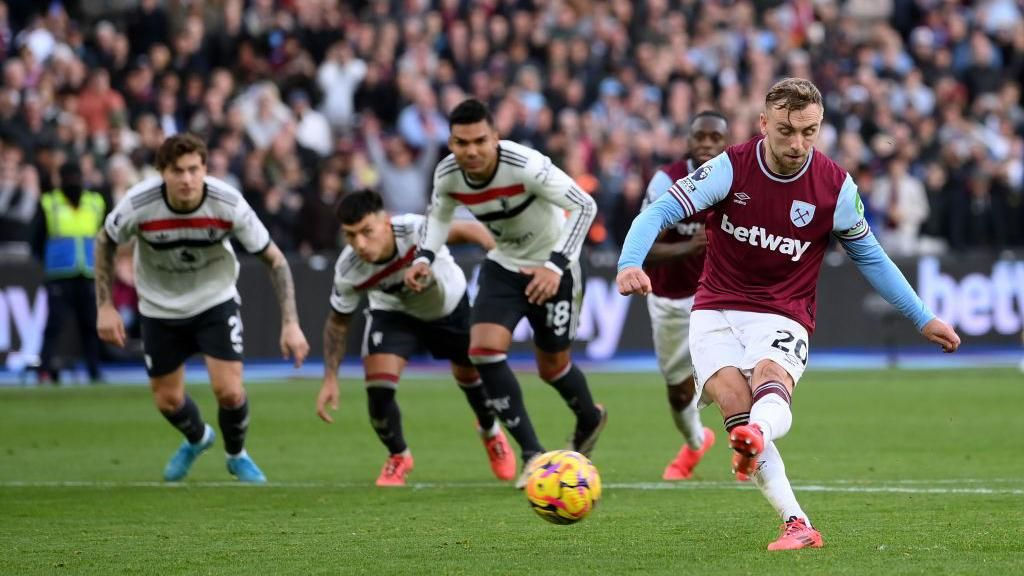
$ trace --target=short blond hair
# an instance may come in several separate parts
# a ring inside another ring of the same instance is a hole
[[[808,79],[790,77],[779,81],[773,85],[766,95],[765,100],[765,107],[792,112],[802,110],[811,105],[816,104],[823,107],[823,98],[818,88]]]

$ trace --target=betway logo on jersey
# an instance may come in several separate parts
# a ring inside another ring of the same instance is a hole
[[[768,233],[764,228],[758,226],[748,227],[737,226],[729,221],[727,215],[723,215],[721,230],[734,237],[738,241],[769,250],[792,256],[791,260],[797,262],[811,245],[810,241],[801,242],[800,240]]]

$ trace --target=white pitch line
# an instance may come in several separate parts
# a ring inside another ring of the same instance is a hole
[[[339,489],[372,488],[370,482],[272,482],[263,486],[254,486],[231,481],[212,482],[208,481],[188,482],[128,481],[0,481],[0,488],[89,488],[98,489],[143,488],[183,489],[200,488],[238,488],[249,489],[272,488],[297,489]],[[947,484],[945,486],[901,485],[902,480],[870,483],[854,480],[836,480],[829,484],[797,484],[792,487],[797,492],[862,493],[909,494],[1024,495],[1024,488],[995,487],[981,486],[957,487],[948,485],[959,481],[953,479],[936,479],[935,483]],[[611,483],[604,484],[604,488],[614,490],[656,491],[661,490],[732,490],[751,491],[757,489],[752,484],[729,481],[690,481],[677,483],[657,482]],[[492,482],[413,482],[408,487],[414,490],[455,489],[510,489],[507,484]],[[977,484],[969,478],[968,483]]]

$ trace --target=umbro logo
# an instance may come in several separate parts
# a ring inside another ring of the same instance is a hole
[[[739,192],[734,194],[733,201],[738,204],[745,206],[751,198],[749,195],[744,192]]]

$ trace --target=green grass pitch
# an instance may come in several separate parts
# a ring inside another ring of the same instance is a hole
[[[272,482],[266,487],[240,487],[225,472],[221,443],[199,460],[186,482],[170,486],[160,482],[161,469],[181,438],[153,409],[148,390],[143,386],[0,390],[0,574],[389,574],[562,574],[831,574],[1024,574],[1024,471],[1019,442],[1024,433],[1024,376],[1012,370],[976,370],[927,372],[810,372],[794,394],[794,429],[779,444],[799,499],[825,538],[825,549],[769,554],[764,547],[776,537],[779,521],[756,489],[732,481],[719,413],[712,406],[703,418],[720,436],[693,481],[669,485],[660,481],[661,470],[680,446],[658,377],[650,374],[590,374],[596,398],[608,406],[611,419],[593,457],[605,485],[604,498],[589,519],[572,526],[551,526],[531,513],[522,493],[492,479],[468,409],[454,383],[443,379],[407,379],[399,391],[407,438],[417,461],[409,488],[379,489],[372,486],[386,455],[369,426],[361,382],[343,381],[342,406],[333,425],[322,424],[313,414],[317,382],[301,381],[249,385],[252,413],[248,449]],[[572,419],[554,391],[531,375],[522,377],[528,406],[546,447],[561,448]],[[189,386],[208,421],[217,422],[212,396],[206,385]]]

